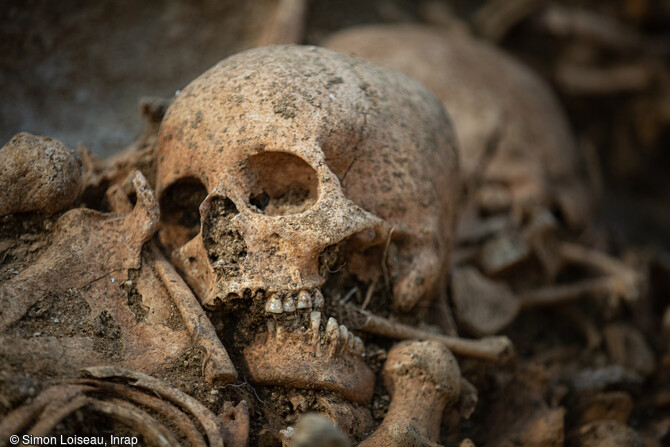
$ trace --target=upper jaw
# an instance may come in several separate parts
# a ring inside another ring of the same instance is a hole
[[[298,311],[311,309],[320,310],[324,307],[325,301],[322,293],[319,288],[307,289],[306,288],[297,291],[279,292],[272,293],[267,297],[264,309],[266,313],[273,314],[289,313]]]

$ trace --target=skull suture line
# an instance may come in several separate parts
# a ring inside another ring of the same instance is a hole
[[[160,236],[172,259],[205,306],[229,309],[247,302],[238,323],[255,329],[256,337],[241,348],[252,379],[260,383],[333,389],[354,401],[365,401],[371,398],[373,376],[361,358],[363,343],[335,320],[320,317],[324,302],[321,289],[330,268],[329,257],[339,251],[345,253],[345,269],[363,282],[382,276],[386,263],[396,310],[409,311],[419,300],[431,298],[444,280],[452,240],[458,184],[458,161],[451,126],[439,101],[418,83],[394,71],[317,47],[280,46],[251,50],[226,59],[196,79],[180,93],[166,115],[159,133],[157,190],[161,201],[163,221]],[[387,238],[391,238],[387,259],[381,260]]]

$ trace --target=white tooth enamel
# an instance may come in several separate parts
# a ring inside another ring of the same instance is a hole
[[[346,346],[347,341],[349,333],[348,329],[344,325],[340,324],[339,327],[339,342],[344,346]]]
[[[310,322],[312,331],[314,331],[318,332],[320,324],[321,318],[321,312],[315,311],[310,313]]]
[[[327,341],[330,345],[330,351],[331,355],[334,354],[336,348],[337,348],[338,344],[339,330],[339,326],[338,322],[334,318],[330,317],[327,323],[326,328],[326,335]]]
[[[303,290],[299,292],[297,305],[297,309],[301,309],[310,308],[312,307],[312,299],[310,295],[307,291]]]
[[[283,304],[283,308],[284,312],[294,312],[296,309],[295,301],[293,297],[289,296],[287,297],[286,297]]]
[[[350,332],[348,335],[347,340],[346,347],[349,352],[354,352],[355,344],[355,336]]]
[[[359,355],[364,356],[365,352],[364,344],[362,340],[357,336],[355,336],[354,339],[354,352],[358,353]]]
[[[313,302],[314,308],[318,309],[322,309],[325,303],[325,301],[322,292],[318,289],[316,289],[314,293],[314,298]]]
[[[319,339],[319,333],[321,318],[321,312],[315,311],[310,313],[311,338],[311,343],[315,346]]]
[[[265,311],[269,313],[273,313],[278,314],[283,312],[283,309],[281,301],[276,295],[273,295],[266,303],[265,307]]]

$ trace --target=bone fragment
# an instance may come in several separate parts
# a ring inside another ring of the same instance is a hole
[[[381,425],[373,434],[360,444],[361,447],[398,447],[410,445],[420,447],[435,447],[440,435],[442,414],[446,407],[456,404],[460,394],[460,370],[454,357],[444,345],[435,341],[412,342],[399,344],[390,351],[382,373],[385,385],[392,397],[389,410]]]
[[[83,381],[102,390],[107,391],[120,396],[130,401],[157,412],[173,426],[183,433],[191,445],[195,447],[207,447],[204,439],[190,418],[176,407],[169,402],[158,398],[151,395],[134,389],[129,386],[100,380]]]
[[[105,401],[94,399],[88,399],[88,406],[95,411],[115,419],[137,431],[143,438],[147,445],[162,447],[166,447],[181,446],[176,439],[165,426],[152,417],[144,411],[126,402],[119,399],[112,399]]]
[[[416,339],[421,340],[432,340],[440,342],[456,354],[499,363],[505,363],[511,360],[515,355],[511,340],[504,336],[487,337],[476,340],[466,339],[427,332],[401,323],[391,321],[387,319],[362,310],[354,310],[355,314],[352,322],[347,322],[347,326],[352,329],[400,340]]]
[[[86,374],[99,379],[108,379],[117,378],[124,379],[132,386],[153,392],[157,395],[172,402],[192,414],[199,422],[202,426],[207,436],[210,446],[215,447],[223,447],[224,443],[221,433],[220,424],[212,413],[198,401],[192,397],[175,388],[170,386],[159,380],[150,376],[124,368],[108,366],[89,367],[83,370]]]
[[[320,415],[312,413],[308,413],[301,417],[296,426],[282,431],[282,434],[285,440],[284,445],[288,447],[310,447],[314,446],[331,447],[350,447],[349,441],[341,431],[326,418]]]
[[[54,400],[48,404],[31,430],[28,434],[38,437],[47,436],[56,425],[69,415],[88,404],[89,398],[84,395],[78,395],[71,399],[68,399],[69,396],[62,396],[65,398]]]
[[[35,212],[50,214],[70,208],[78,198],[81,188],[81,161],[74,152],[55,139],[32,135],[28,133],[20,133],[12,138],[7,144],[0,149],[0,216],[14,213]]]
[[[482,275],[477,269],[470,267],[462,267],[454,270],[452,274],[452,298],[455,308],[456,317],[460,323],[468,328],[470,333],[480,336],[491,335],[497,333],[511,323],[517,316],[519,309],[518,299],[504,283],[496,282]]]
[[[56,400],[61,400],[65,401],[73,399],[87,391],[95,389],[89,386],[77,385],[63,385],[49,388],[41,393],[29,404],[19,407],[3,417],[0,421],[0,446],[7,445],[10,435],[22,432],[38,415],[40,415],[48,404]]]
[[[205,314],[197,300],[188,287],[171,265],[152,242],[151,248],[155,261],[154,269],[163,282],[179,311],[188,330],[194,338],[196,344],[203,347],[208,355],[208,360],[205,366],[205,376],[209,383],[226,384],[235,382],[237,378],[237,373],[225,349],[217,335],[213,326]]]
[[[249,406],[245,400],[241,400],[235,407],[229,402],[224,403],[224,408],[220,416],[225,443],[226,447],[247,447],[250,429]]]

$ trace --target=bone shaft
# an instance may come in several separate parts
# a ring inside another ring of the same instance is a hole
[[[431,333],[364,312],[358,311],[365,318],[363,323],[356,329],[366,332],[391,338],[403,340],[411,339],[426,340],[434,340],[442,343],[456,354],[497,362],[506,362],[513,354],[513,348],[510,340],[506,337],[488,337],[477,340],[470,340]]]
[[[551,286],[538,289],[523,293],[520,297],[521,309],[528,309],[553,306],[562,304],[566,304],[577,300],[584,295],[594,293],[611,291],[621,280],[615,277],[606,277],[581,281],[576,283],[559,286]]]
[[[205,369],[205,376],[210,383],[226,384],[235,382],[237,378],[237,373],[224,347],[218,337],[213,326],[202,309],[191,291],[171,265],[153,243],[151,243],[152,252],[155,259],[155,271],[165,286],[182,316],[188,330],[192,335],[196,344],[202,346],[209,357]]]
[[[617,274],[634,274],[634,271],[620,261],[609,256],[603,253],[580,245],[568,243],[561,243],[560,250],[561,255],[566,261],[581,264],[585,264],[600,269],[602,273],[614,275]]]
[[[395,422],[411,422],[413,426],[417,429],[422,436],[433,441],[439,439],[442,414],[446,404],[447,397],[443,394],[441,395],[435,391],[435,385],[431,383],[427,383],[418,388],[417,384],[407,383],[414,393],[407,393],[405,389],[394,394],[387,415],[382,423],[391,425]]]

